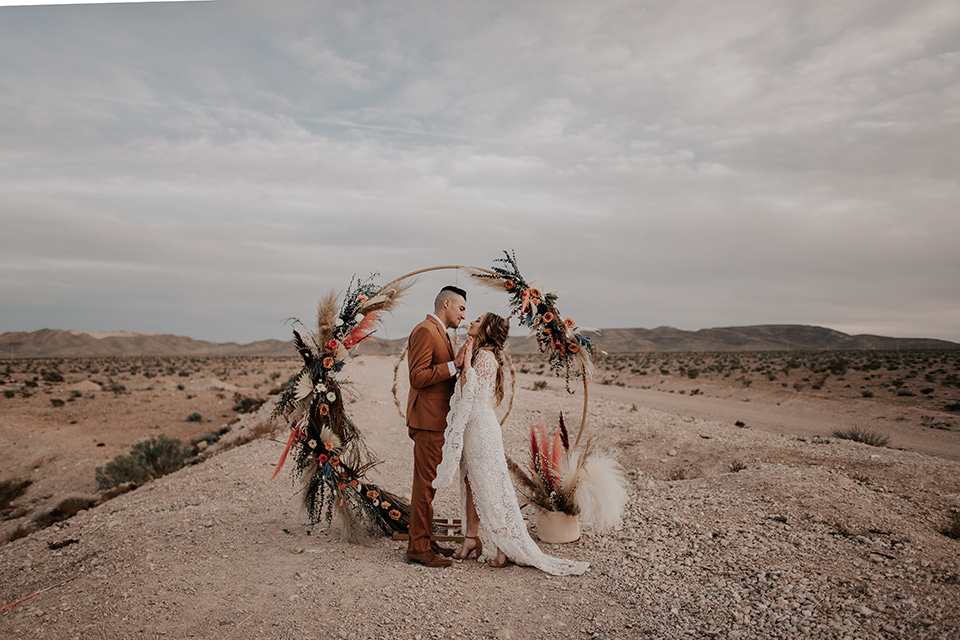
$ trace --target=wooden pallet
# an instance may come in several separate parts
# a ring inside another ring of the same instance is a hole
[[[431,540],[441,542],[464,542],[464,535],[454,535],[449,532],[461,529],[461,522],[460,518],[454,519],[449,518],[445,519],[439,518],[434,518],[434,527],[446,530],[446,535],[438,534],[431,535]],[[394,540],[409,540],[409,534],[406,533],[394,532],[392,536]]]

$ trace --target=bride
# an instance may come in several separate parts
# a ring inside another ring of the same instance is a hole
[[[432,485],[436,488],[452,485],[455,474],[459,471],[465,540],[455,556],[463,560],[473,555],[495,567],[505,566],[509,561],[533,566],[553,575],[580,575],[588,569],[588,563],[565,560],[544,554],[529,535],[521,514],[507,467],[500,426],[494,410],[503,397],[502,351],[509,332],[509,321],[497,315],[488,312],[470,324],[463,352],[463,367],[447,419],[443,456]]]

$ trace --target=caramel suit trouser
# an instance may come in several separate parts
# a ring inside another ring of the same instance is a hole
[[[432,502],[436,491],[431,484],[436,477],[436,470],[441,461],[444,441],[444,432],[419,429],[408,427],[408,434],[414,443],[414,469],[411,496],[408,553],[422,553],[430,549],[430,539],[433,528],[433,511]]]

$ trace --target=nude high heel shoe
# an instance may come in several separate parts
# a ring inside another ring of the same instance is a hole
[[[475,542],[474,546],[467,550],[465,554],[461,556],[459,552],[453,557],[463,560],[468,559],[472,553],[478,560],[482,552],[482,542],[478,536],[465,536],[465,540],[474,540]]]

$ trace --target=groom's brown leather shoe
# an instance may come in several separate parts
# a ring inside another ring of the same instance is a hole
[[[424,552],[419,552],[407,553],[407,561],[411,563],[418,563],[428,567],[445,567],[452,564],[452,560],[439,556],[431,550]]]
[[[430,549],[435,553],[446,558],[453,556],[454,550],[449,548],[443,547],[435,542],[431,541],[431,545]]]

